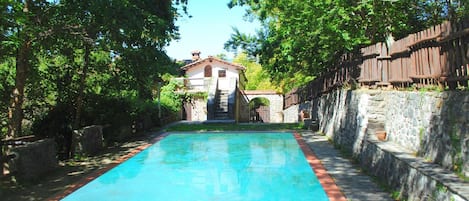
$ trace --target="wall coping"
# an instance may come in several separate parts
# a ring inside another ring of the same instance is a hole
[[[415,156],[415,153],[400,146],[390,141],[380,141],[373,137],[369,136],[367,139],[368,142],[373,144],[383,151],[389,153],[399,160],[404,161],[407,165],[421,173],[435,180],[448,188],[452,192],[462,197],[467,200],[469,200],[469,186],[467,182],[465,182],[454,173],[445,169],[441,168],[439,165],[425,161],[423,158]]]

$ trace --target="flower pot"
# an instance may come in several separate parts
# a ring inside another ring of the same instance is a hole
[[[386,141],[387,139],[387,135],[386,131],[376,131],[376,136],[379,141]]]

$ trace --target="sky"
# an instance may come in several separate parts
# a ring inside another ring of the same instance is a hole
[[[222,53],[227,55],[229,60],[233,59],[233,54],[224,50],[224,43],[230,39],[234,27],[239,29],[241,33],[251,34],[255,34],[256,29],[259,29],[260,25],[258,22],[251,22],[244,20],[245,8],[241,7],[237,7],[229,9],[227,5],[230,0],[188,0],[188,12],[192,17],[190,18],[186,16],[180,18],[176,21],[176,25],[179,27],[180,39],[172,41],[169,46],[165,48],[168,55],[172,58],[177,60],[190,59],[192,50],[200,50],[202,59],[210,56],[214,56]]]

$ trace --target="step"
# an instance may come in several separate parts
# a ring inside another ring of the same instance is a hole
[[[423,158],[416,156],[412,151],[408,150],[393,142],[389,141],[378,141],[370,136],[365,140],[364,147],[363,158],[378,158],[381,160],[365,160],[361,161],[362,166],[365,166],[372,171],[370,173],[384,180],[388,180],[388,183],[402,183],[403,180],[404,189],[406,188],[413,187],[416,192],[412,193],[410,196],[422,195],[426,193],[431,195],[431,192],[435,192],[442,188],[447,190],[443,193],[456,197],[456,200],[469,200],[469,187],[465,181],[458,177],[455,173],[445,169],[437,164],[427,161]],[[393,170],[393,172],[387,171],[381,171],[384,170]],[[397,175],[394,177],[390,177],[390,175]],[[408,173],[406,174],[401,174],[401,172]],[[437,182],[437,186],[433,184]],[[413,200],[411,196],[409,200]]]
[[[218,117],[228,117],[229,116],[227,112],[222,112],[218,113],[214,113],[216,114],[213,116]]]
[[[231,119],[227,116],[218,116],[220,117],[216,117],[213,119],[220,120],[226,120]]]

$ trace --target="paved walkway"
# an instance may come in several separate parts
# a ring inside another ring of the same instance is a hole
[[[318,135],[311,132],[300,132],[303,138],[318,158],[319,158],[329,174],[335,180],[336,184],[343,192],[349,201],[380,201],[393,200],[390,196],[390,194],[380,189],[376,184],[372,182],[370,177],[360,172],[358,166],[353,165],[349,160],[342,157],[341,156],[338,150],[334,149],[325,136]]]

